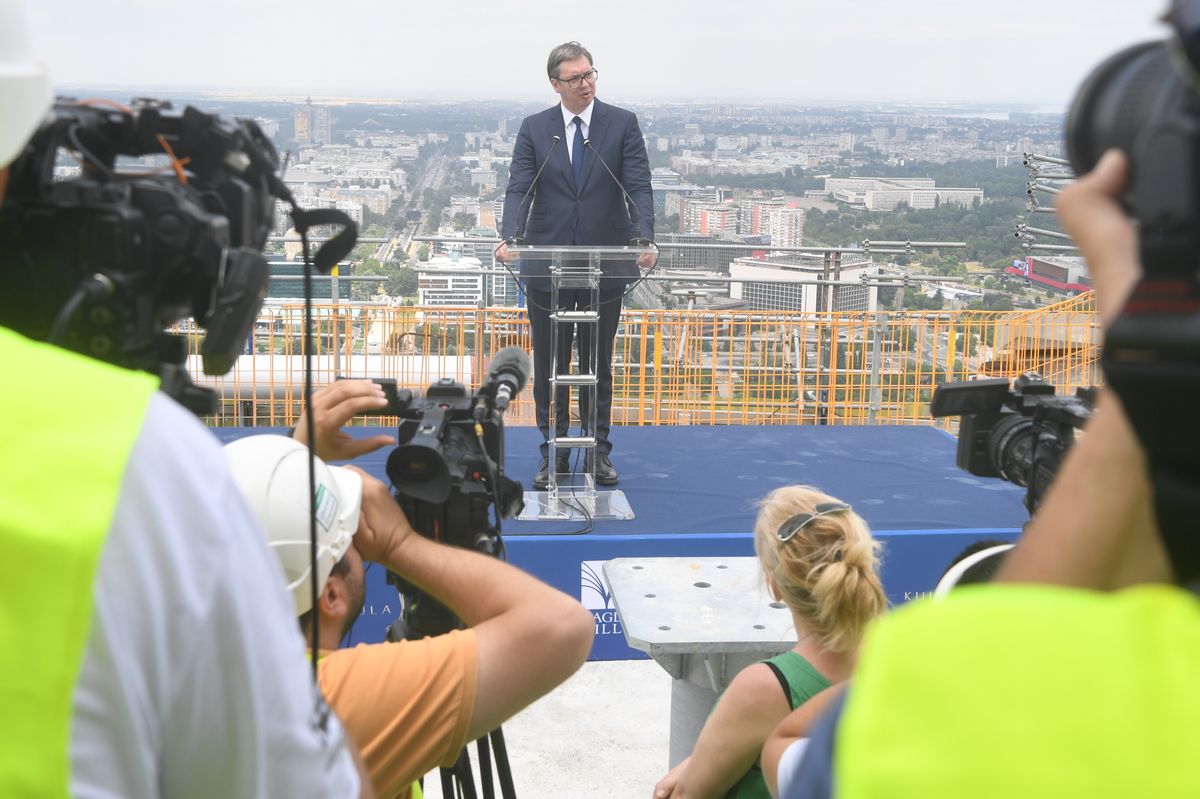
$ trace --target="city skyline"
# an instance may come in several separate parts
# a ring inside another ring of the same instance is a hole
[[[56,87],[171,88],[268,95],[410,100],[557,100],[544,76],[546,54],[557,42],[576,37],[592,51],[601,76],[597,95],[628,100],[756,102],[934,102],[1065,106],[1081,80],[1106,56],[1124,46],[1167,34],[1156,18],[1166,7],[1165,0],[1058,0],[1054,3],[1013,0],[999,7],[942,0],[849,0],[823,7],[772,0],[757,4],[753,16],[735,16],[727,4],[668,2],[636,4],[621,0],[592,8],[528,0],[502,4],[458,3],[452,16],[443,8],[345,0],[333,11],[314,0],[212,0],[204,6],[211,20],[195,21],[193,5],[177,0],[97,0],[83,7],[63,0],[43,0],[29,6],[36,52],[48,63]]]

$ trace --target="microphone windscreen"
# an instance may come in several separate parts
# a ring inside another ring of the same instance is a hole
[[[531,369],[531,363],[528,355],[521,347],[511,346],[499,350],[492,358],[489,371],[489,380],[494,380],[504,374],[512,375],[517,381],[517,391],[522,390],[526,383]]]

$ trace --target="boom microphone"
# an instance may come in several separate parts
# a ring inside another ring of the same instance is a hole
[[[552,143],[545,158],[536,173],[520,203],[517,210],[517,221],[523,223],[516,232],[512,240],[513,244],[521,244],[525,243],[523,235],[528,226],[529,217],[532,211],[532,201],[522,218],[520,209],[533,192],[542,173],[549,161],[557,145],[561,141],[561,137],[556,134],[552,136]]]
[[[507,409],[512,398],[518,394],[526,384],[531,368],[529,357],[521,347],[511,346],[499,350],[492,359],[487,382],[487,387],[494,396],[495,411],[502,412]]]

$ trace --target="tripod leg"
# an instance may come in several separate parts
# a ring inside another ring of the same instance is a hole
[[[495,796],[491,765],[491,758],[487,735],[476,740],[479,767],[481,792],[484,799],[494,799]]]
[[[490,735],[496,763],[496,769],[500,784],[503,799],[515,799],[515,789],[502,730],[499,726],[489,734]]]
[[[460,752],[459,758],[451,769],[441,769],[443,792],[444,797],[457,797],[461,799],[477,799],[476,791],[468,752],[465,746]],[[455,781],[457,785],[457,791],[454,786]]]
[[[456,795],[453,777],[454,773],[452,769],[442,768],[439,773],[442,791],[442,796],[448,799],[453,799]]]

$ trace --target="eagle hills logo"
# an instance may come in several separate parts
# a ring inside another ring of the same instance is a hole
[[[595,620],[595,636],[615,635],[623,635],[619,617],[613,606],[612,597],[606,580],[603,573],[603,566],[606,561],[580,561],[580,603],[592,612]]]
[[[603,566],[606,561],[581,561],[580,592],[580,602],[585,608],[593,610],[608,610],[612,608],[612,600],[603,572]]]

